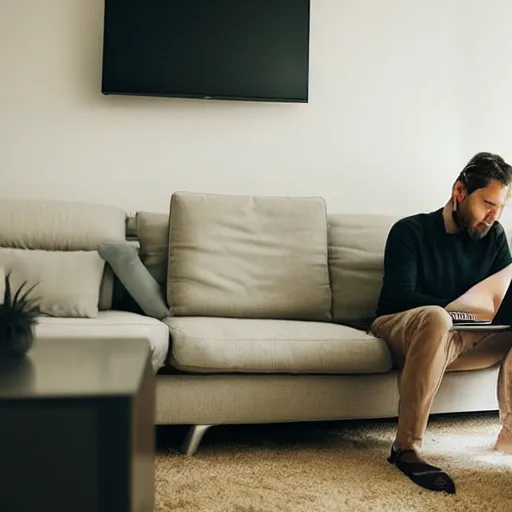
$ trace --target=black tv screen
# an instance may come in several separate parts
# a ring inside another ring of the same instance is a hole
[[[299,102],[308,102],[310,0],[105,0],[102,88],[102,94],[124,94],[133,95]]]

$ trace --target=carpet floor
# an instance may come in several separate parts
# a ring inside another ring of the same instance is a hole
[[[177,451],[184,433],[179,427],[162,427],[157,432],[156,482],[156,512],[243,512],[420,511],[512,511],[512,456],[493,451],[492,447],[500,428],[497,413],[441,416],[431,418],[422,452],[427,461],[443,468],[452,476],[458,489],[455,495],[426,491],[415,485],[385,460],[396,429],[396,420],[381,420],[273,425],[220,426],[209,429],[195,457],[185,457]]]

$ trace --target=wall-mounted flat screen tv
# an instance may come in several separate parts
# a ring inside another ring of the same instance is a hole
[[[102,83],[102,93],[132,95],[289,102],[308,102],[310,23],[310,0],[105,0]]]

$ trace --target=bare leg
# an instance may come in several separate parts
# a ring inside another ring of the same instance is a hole
[[[495,449],[507,453],[512,454],[512,350],[510,350],[501,365],[498,380],[498,397],[500,412],[500,420],[502,424],[502,429],[498,436]],[[512,339],[512,333],[503,333],[508,335]]]

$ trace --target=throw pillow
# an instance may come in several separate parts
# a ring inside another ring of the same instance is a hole
[[[10,281],[13,294],[26,280],[28,288],[38,283],[28,296],[38,300],[41,313],[46,315],[60,317],[96,317],[98,313],[99,293],[105,264],[96,251],[53,251],[6,248],[0,248],[0,266],[5,274],[10,274]]]
[[[98,247],[98,253],[112,268],[114,272],[123,285],[133,298],[139,305],[146,315],[159,319],[169,316],[169,311],[166,305],[159,285],[142,262],[138,254],[137,249],[133,244],[123,243],[125,244],[103,244]]]

